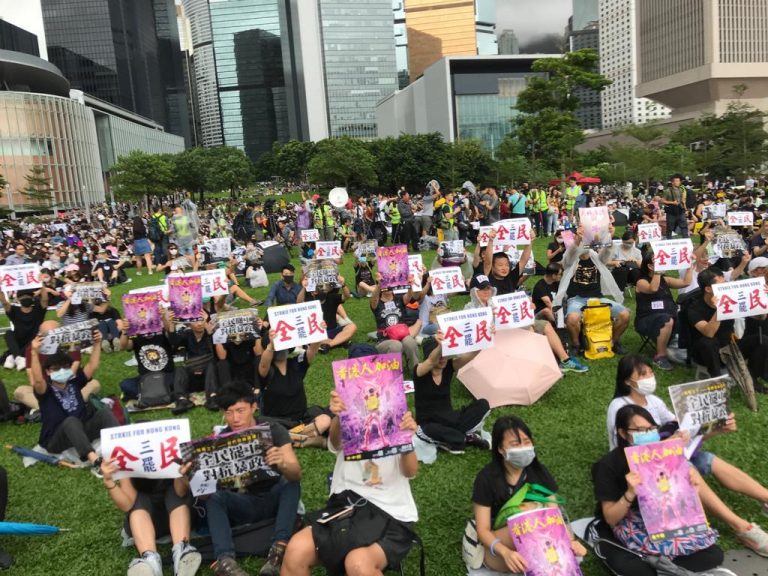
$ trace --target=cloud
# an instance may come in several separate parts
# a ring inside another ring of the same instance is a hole
[[[500,34],[504,29],[513,29],[522,44],[534,38],[553,33],[562,35],[572,12],[572,0],[497,0],[497,30]]]

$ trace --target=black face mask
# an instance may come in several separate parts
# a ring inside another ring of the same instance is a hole
[[[292,275],[283,275],[282,277],[285,284],[289,285],[293,283],[294,281],[294,276]]]
[[[19,300],[19,304],[20,303],[22,307],[30,307],[33,305],[33,301],[35,301],[31,298],[24,298]]]

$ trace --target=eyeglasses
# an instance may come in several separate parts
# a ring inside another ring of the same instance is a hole
[[[655,426],[650,426],[652,427],[634,428],[628,428],[628,431],[633,432],[637,432],[644,433],[656,431],[659,429]]]

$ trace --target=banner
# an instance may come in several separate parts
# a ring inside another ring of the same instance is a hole
[[[213,260],[228,260],[232,253],[231,240],[225,237],[226,238],[215,238],[209,239],[204,242],[204,245],[207,249]]]
[[[103,429],[101,431],[101,454],[104,459],[115,460],[119,471],[112,475],[115,480],[123,478],[137,478],[168,479],[180,477],[178,460],[180,456],[179,449],[181,444],[190,441],[190,426],[188,418],[160,420]]]
[[[210,298],[218,296],[225,296],[229,294],[229,282],[226,273],[224,269],[209,270],[201,271],[189,274],[188,276],[199,276],[201,282],[202,298]]]
[[[302,229],[300,233],[300,238],[302,243],[316,242],[320,240],[319,231],[316,229]]]
[[[245,340],[254,340],[259,336],[260,332],[259,328],[260,322],[257,309],[251,308],[249,309],[233,310],[217,314],[212,318],[215,328],[212,338],[214,344],[222,344],[228,341],[239,343]]]
[[[455,293],[462,293],[466,291],[466,285],[463,277],[461,268],[457,266],[439,268],[430,270],[429,273],[431,280],[432,291],[434,295],[439,295]]]
[[[343,254],[340,241],[318,241],[315,245],[315,255],[316,259],[337,259],[342,258]]]
[[[327,329],[320,327],[323,320],[323,315],[320,302],[316,300],[312,302],[268,307],[268,317],[270,326],[276,333],[274,345],[276,351],[287,349],[322,341],[327,339]]]
[[[725,219],[726,215],[726,204],[712,204],[710,205],[704,205],[702,208],[702,221],[707,221],[721,219]]]
[[[453,356],[484,349],[493,346],[493,335],[492,331],[493,315],[491,307],[485,307],[441,314],[437,317],[439,328],[443,334],[442,349],[443,356]]]
[[[424,266],[421,254],[411,255],[409,253],[408,257],[409,275],[412,276],[413,282],[411,286],[413,292],[420,292],[422,289],[422,279],[426,270],[425,266]]]
[[[534,323],[534,316],[535,312],[533,303],[527,293],[519,291],[499,296],[493,296],[491,300],[493,308],[495,326],[497,330],[504,330],[528,327]]]
[[[271,430],[267,423],[239,432],[185,442],[180,445],[181,457],[184,462],[192,461],[190,485],[194,497],[213,493],[218,489],[242,489],[257,482],[277,482],[281,474],[266,463],[266,453],[273,445]]]
[[[10,292],[16,292],[21,290],[36,289],[42,286],[40,275],[40,266],[37,264],[22,264],[20,265],[14,265],[0,266],[0,287],[6,294]]]
[[[83,302],[92,302],[95,300],[105,300],[106,298],[104,292],[107,286],[107,284],[103,282],[84,282],[80,283],[70,284],[66,287],[71,287],[71,294],[70,299],[72,304],[79,304]]]
[[[717,299],[716,308],[718,321],[762,315],[768,313],[768,296],[764,277],[758,277],[741,280],[721,283],[712,285],[713,294]]]
[[[531,243],[531,225],[528,218],[515,218],[502,220],[494,223],[492,227],[496,232],[494,243],[494,252],[503,251],[503,247],[508,246],[512,246],[527,245]]]
[[[337,263],[333,260],[312,260],[306,265],[304,273],[308,281],[306,288],[306,292],[312,292],[316,290],[329,290],[333,288],[338,288],[339,284],[337,279],[339,275]]]
[[[713,254],[718,258],[732,258],[748,250],[747,244],[739,233],[734,230],[720,227],[716,231],[713,246]]]
[[[601,207],[579,208],[579,223],[582,228],[583,233],[581,246],[595,248],[610,246],[612,242],[611,234],[609,230],[610,224],[610,217],[606,206],[599,206]]]
[[[375,355],[331,362],[336,390],[344,402],[346,409],[340,416],[343,449],[345,460],[359,460],[377,458],[412,451],[412,432],[399,429],[402,418],[408,409],[404,389],[402,356],[398,353]]]
[[[127,334],[130,338],[141,335],[153,335],[163,333],[163,322],[160,307],[160,294],[156,292],[149,293],[133,294],[129,293],[122,296],[123,312],[123,316],[129,323]]]
[[[754,216],[753,212],[727,212],[727,222],[728,226],[733,227],[753,227],[753,220]]]
[[[730,411],[729,400],[729,385],[731,381],[730,376],[719,376],[710,379],[669,386],[668,390],[677,420],[681,428],[690,431],[692,437],[699,434],[706,434],[724,427]]]
[[[98,327],[98,320],[92,319],[58,327],[44,333],[44,339],[40,351],[41,354],[50,355],[60,351],[64,352],[79,351],[92,345],[93,339],[93,331]]]
[[[664,240],[652,242],[651,246],[654,256],[654,271],[658,272],[676,270],[683,270],[691,267],[692,263],[693,249],[692,241],[689,239],[675,239],[671,240]]]
[[[707,521],[697,491],[691,483],[691,466],[684,454],[684,442],[681,438],[624,448],[630,470],[640,474],[642,481],[635,489],[641,514],[649,537],[655,542],[707,531]]]
[[[170,307],[175,317],[175,321],[195,321],[201,319],[203,315],[202,310],[202,290],[201,277],[198,275],[191,275],[187,276],[179,275],[172,275],[165,278],[169,288],[169,295]]]
[[[637,233],[638,245],[642,245],[646,243],[661,240],[663,240],[661,229],[658,223],[652,222],[653,223],[639,224]]]
[[[492,229],[493,231],[493,226],[479,226],[478,230],[478,234],[477,241],[480,247],[486,247],[490,242],[490,233]]]
[[[160,306],[164,308],[168,308],[170,304],[168,297],[168,284],[158,285],[150,286],[134,289],[129,291],[129,294],[143,294],[154,293],[158,294]]]
[[[546,507],[522,512],[507,519],[507,526],[516,551],[522,556],[527,565],[526,576],[583,576],[571,547],[571,541],[567,527],[559,508]]]
[[[187,268],[191,268],[192,266],[191,262],[184,256],[181,256],[167,262],[172,272],[182,271]]]
[[[377,268],[382,277],[381,284],[381,288],[407,289],[409,270],[407,245],[401,244],[400,245],[377,247]]]
[[[522,251],[515,248],[511,248],[505,252],[510,260],[510,267],[517,266],[522,256]],[[536,264],[533,251],[531,250],[528,260],[525,265],[523,273],[527,275],[534,275],[536,270]]]

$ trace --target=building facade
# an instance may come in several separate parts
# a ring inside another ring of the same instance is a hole
[[[6,50],[24,53],[39,57],[40,55],[37,35],[12,24],[4,20],[0,19],[0,50]]]
[[[514,30],[504,30],[500,35],[498,39],[498,53],[501,55],[515,55],[520,53],[519,40]]]
[[[577,88],[574,93],[579,100],[579,107],[576,114],[582,129],[589,130],[602,130],[602,111],[601,92],[585,88]],[[569,51],[575,51],[583,49],[593,49],[599,53],[599,27],[597,22],[593,22],[585,28],[580,30],[572,30],[569,35]]]
[[[599,6],[600,0],[572,0],[572,29],[577,31],[585,29],[599,21]]]

